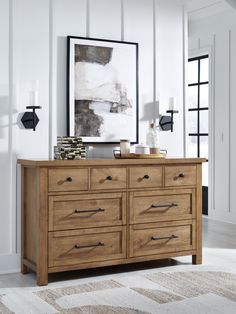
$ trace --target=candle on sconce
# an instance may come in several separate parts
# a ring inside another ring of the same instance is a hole
[[[168,110],[172,110],[170,111],[176,110],[176,98],[174,97],[170,97],[169,100],[169,106]]]
[[[39,96],[39,91],[38,93],[39,85],[39,81],[37,80],[33,81],[32,81],[31,85],[31,89],[29,94],[30,96],[30,105],[33,106],[38,106],[39,100],[38,102]]]

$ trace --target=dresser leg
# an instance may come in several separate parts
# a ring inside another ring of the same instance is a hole
[[[28,274],[29,272],[29,268],[25,265],[22,263],[21,268],[21,273],[24,274]]]
[[[192,255],[192,264],[198,265],[196,264],[202,264],[202,255],[198,254],[200,255]]]
[[[37,279],[37,283],[39,286],[43,286],[48,285],[48,273],[43,274],[41,273],[39,274],[38,272],[36,275]]]

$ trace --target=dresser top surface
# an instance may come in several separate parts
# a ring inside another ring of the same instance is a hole
[[[182,164],[200,164],[207,161],[205,158],[162,158],[158,159],[96,159],[74,160],[65,160],[33,159],[18,159],[17,163],[23,166],[46,167],[71,167],[92,166],[120,166],[125,165],[129,166],[134,165],[167,165],[171,164],[175,165]]]

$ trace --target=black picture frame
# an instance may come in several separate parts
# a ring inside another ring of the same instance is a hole
[[[85,144],[118,144],[121,139],[129,139],[132,144],[138,143],[139,137],[139,71],[138,64],[139,50],[138,43],[103,39],[82,37],[68,36],[67,39],[67,136],[78,136],[82,137]],[[112,76],[117,71],[123,75],[127,74],[126,82],[130,82],[128,89],[123,82],[112,84],[108,83],[103,89],[96,88],[92,89],[82,86],[84,81],[80,73],[84,74],[87,68],[87,76],[93,70],[99,75],[99,70],[104,71],[106,65],[110,66],[111,60],[114,54],[117,56],[116,60],[122,61],[122,56],[127,54],[130,60],[125,60],[125,64],[131,63],[130,68],[121,69],[121,67],[115,69],[114,73],[108,67],[107,74]],[[108,120],[111,119],[112,129],[117,131],[117,138],[108,135],[105,139],[106,134],[101,136],[85,136],[79,133],[82,127],[82,133],[86,133],[88,127],[90,132],[102,133],[97,125],[94,130],[92,126],[88,126],[90,120],[95,120],[95,126],[99,116],[99,126],[105,124],[109,125]],[[125,134],[125,126],[121,120],[122,118],[132,122],[127,124],[127,129],[130,133]],[[94,116],[94,110],[105,107],[104,116],[100,110],[99,115]],[[112,97],[109,96],[99,99],[98,94],[103,92],[108,95],[112,94]],[[118,131],[120,124],[122,131]],[[86,111],[90,118],[86,117]],[[90,109],[91,106],[96,109]],[[107,107],[111,109],[108,112]],[[91,98],[92,91],[94,93]],[[129,112],[127,115],[125,111]],[[117,117],[113,114],[116,113]]]

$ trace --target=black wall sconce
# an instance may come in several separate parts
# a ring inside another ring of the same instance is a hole
[[[170,116],[165,115],[161,116],[161,118],[159,122],[159,123],[161,130],[166,131],[172,130],[170,131],[173,132],[174,119],[173,118],[174,114],[176,114],[180,112],[177,110],[167,110],[166,112],[170,114]]]
[[[39,119],[36,113],[35,112],[36,109],[40,109],[43,107],[39,106],[26,106],[26,109],[32,109],[32,112],[25,112],[22,117],[21,120],[22,123],[26,129],[33,129],[34,132],[39,121]]]

